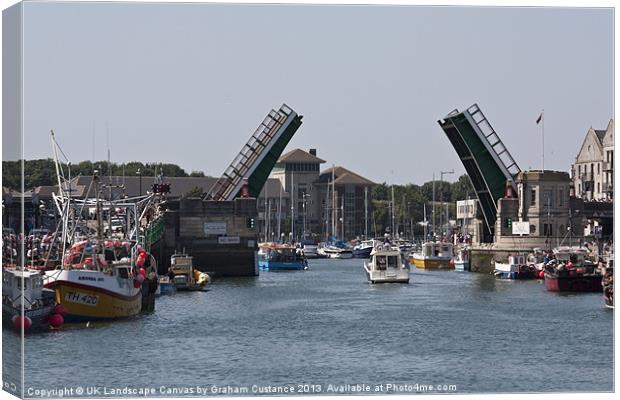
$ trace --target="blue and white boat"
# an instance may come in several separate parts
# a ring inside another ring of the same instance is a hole
[[[368,240],[364,240],[359,244],[353,247],[353,251],[352,254],[353,258],[370,258],[371,253],[377,241],[373,239]]]
[[[458,249],[454,258],[454,266],[456,271],[471,271],[470,264],[470,251],[467,247],[462,247]]]
[[[504,279],[513,279],[517,280],[530,279],[534,279],[536,275],[534,267],[530,268],[527,264],[526,257],[528,256],[524,254],[517,254],[513,255],[510,255],[508,259],[508,263],[495,262],[495,268],[494,273],[497,278]]]
[[[298,249],[293,246],[286,244],[263,243],[259,244],[258,261],[259,269],[265,271],[301,270],[308,270],[307,262],[303,254]]]

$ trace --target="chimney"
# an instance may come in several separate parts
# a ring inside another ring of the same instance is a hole
[[[317,154],[316,149],[311,149],[310,148],[309,153],[312,155],[316,157]]]

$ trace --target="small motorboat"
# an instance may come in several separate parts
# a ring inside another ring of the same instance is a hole
[[[513,279],[518,280],[531,279],[535,279],[537,275],[534,267],[529,267],[526,260],[527,256],[524,254],[513,254],[508,257],[508,263],[495,262],[495,266],[494,273],[497,278],[504,279]]]
[[[203,290],[210,281],[210,276],[206,273],[200,271],[193,266],[193,257],[183,253],[176,253],[171,256],[171,265],[170,269],[174,277],[171,279],[177,291],[196,291]]]
[[[570,292],[600,292],[603,290],[602,281],[602,275],[601,271],[597,270],[594,264],[589,257],[589,250],[583,247],[571,247],[565,246],[553,249],[554,259],[547,264],[545,268],[544,278],[545,286],[549,291]]]
[[[44,329],[50,326],[57,327],[63,324],[63,316],[55,317],[57,312],[56,303],[56,295],[54,290],[44,288],[41,273],[37,270],[23,269],[17,267],[3,268],[2,299],[2,311],[3,323],[19,331],[23,328],[26,331]]]
[[[367,278],[370,283],[408,283],[410,278],[410,271],[409,264],[403,259],[401,251],[398,247],[393,247],[388,244],[376,244],[370,255],[370,260],[364,262],[364,269],[366,272]]]
[[[462,247],[458,249],[454,258],[454,264],[455,270],[460,271],[470,271],[470,251],[467,247]]]
[[[301,250],[288,244],[268,243],[259,244],[258,261],[259,269],[266,271],[299,270],[304,270],[308,268],[306,260]]]
[[[425,269],[450,269],[454,268],[453,264],[451,263],[453,255],[453,247],[451,243],[443,242],[436,242],[428,241],[423,243],[421,251],[412,253],[410,263],[414,264],[416,268]]]

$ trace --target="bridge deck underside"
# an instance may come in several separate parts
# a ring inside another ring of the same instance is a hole
[[[248,178],[248,183],[250,195],[252,197],[258,197],[275,164],[291,139],[301,124],[301,118],[297,115],[294,120],[287,127],[280,137],[274,144],[252,174]]]
[[[506,183],[506,176],[494,159],[465,116],[461,113],[451,117],[447,117],[443,123],[438,121],[459,156],[477,194],[485,221],[484,230],[485,241],[492,240],[497,210],[497,202],[504,194]]]

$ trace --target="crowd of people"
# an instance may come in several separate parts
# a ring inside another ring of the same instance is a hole
[[[41,230],[36,232],[32,232],[24,238],[24,255],[28,265],[38,266],[43,265],[47,260],[54,262],[59,259],[59,248],[58,241],[54,242],[54,233],[47,231]],[[18,235],[12,232],[7,231],[3,231],[2,238],[2,255],[4,264],[15,264],[19,258],[21,249],[22,235]]]

